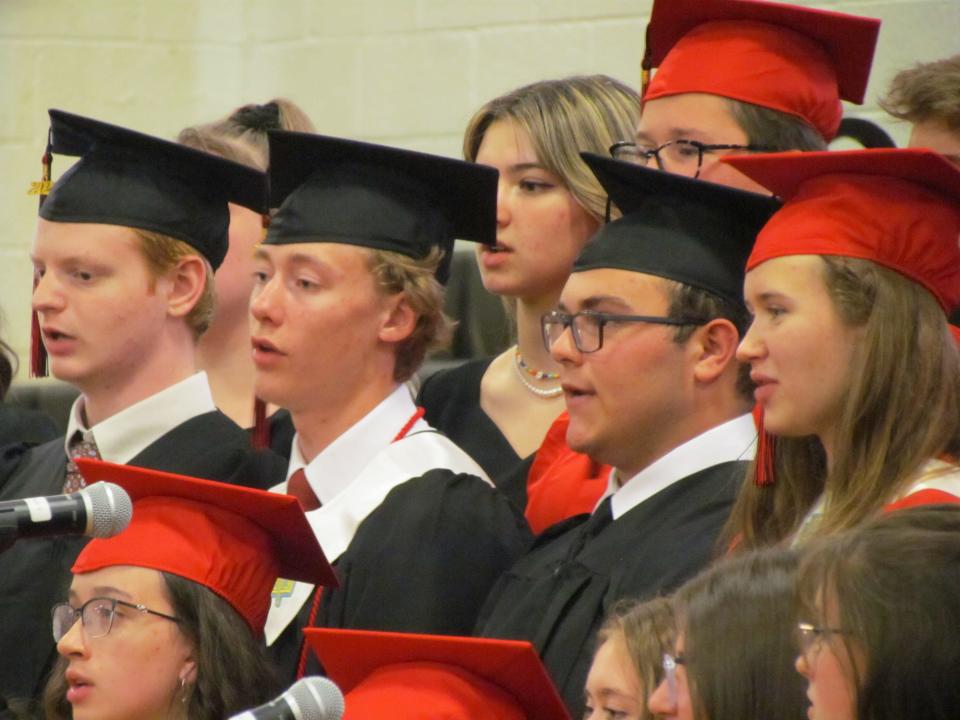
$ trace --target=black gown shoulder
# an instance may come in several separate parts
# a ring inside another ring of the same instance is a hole
[[[44,413],[5,402],[0,402],[0,446],[22,443],[29,447],[42,444],[62,435],[53,419]]]
[[[524,639],[534,642],[574,718],[583,713],[583,691],[592,656],[596,633],[613,603],[624,598],[646,599],[671,592],[706,566],[716,553],[717,538],[745,474],[746,463],[734,462],[713,466],[674,483],[593,534],[589,515],[576,516],[548,530],[525,556],[500,578],[485,602],[476,628],[479,636]]]
[[[480,406],[480,387],[482,379],[494,358],[486,357],[469,361],[454,368],[439,371],[426,379],[421,387],[416,403],[425,409],[425,419],[434,428],[443,433],[475,460],[498,487],[507,484],[503,489],[520,508],[524,507],[526,470],[518,470],[519,464],[530,461],[519,457],[501,431]],[[525,483],[515,483],[513,476],[521,472]],[[515,497],[516,485],[523,489],[523,498]]]

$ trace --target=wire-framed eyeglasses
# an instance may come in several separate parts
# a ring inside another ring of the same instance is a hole
[[[660,170],[697,179],[701,171],[705,154],[714,154],[719,151],[738,150],[753,152],[767,152],[773,149],[767,146],[750,144],[710,144],[688,139],[675,139],[653,148],[646,148],[629,141],[616,142],[609,149],[610,155],[616,159],[648,166],[653,159]]]
[[[821,627],[805,622],[798,623],[795,631],[796,635],[797,645],[800,653],[805,656],[809,654],[815,648],[819,649],[822,639],[831,635],[843,635],[848,633],[846,631],[838,628]]]
[[[150,614],[179,623],[180,619],[173,616],[150,609],[143,605],[126,602],[118,599],[105,597],[96,597],[89,600],[79,608],[75,608],[68,603],[59,603],[51,609],[53,635],[55,642],[59,642],[80,618],[85,633],[88,638],[96,638],[106,636],[112,628],[119,606],[131,609],[141,614]]]
[[[664,673],[664,679],[666,683],[669,696],[669,701],[671,705],[676,706],[678,699],[678,695],[676,675],[677,666],[687,664],[687,658],[682,654],[675,655],[669,654],[663,654],[662,659],[662,665]]]
[[[697,318],[677,318],[654,316],[613,314],[587,310],[572,314],[558,310],[544,314],[541,318],[541,326],[543,343],[548,352],[554,344],[568,328],[571,330],[575,346],[580,353],[590,353],[598,351],[603,345],[604,327],[609,324],[635,322],[673,326],[702,325],[707,321]]]

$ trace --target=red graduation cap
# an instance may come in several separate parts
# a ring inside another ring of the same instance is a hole
[[[347,696],[344,720],[369,720],[390,717],[396,720],[441,720],[569,720],[569,714],[532,645],[525,641],[502,640],[355,630],[309,628],[304,631],[307,640],[330,676]]]
[[[919,149],[875,149],[806,153],[797,152],[723,158],[723,160],[786,201],[761,231],[747,263],[748,270],[771,258],[802,254],[836,255],[870,260],[901,273],[929,290],[948,314],[960,301],[960,170],[937,153]]]
[[[827,141],[836,135],[842,115],[841,99],[863,103],[881,20],[763,0],[655,0],[647,30],[643,71],[659,68],[644,95],[644,101],[684,93],[708,93],[754,104],[800,117],[818,130]]]
[[[319,585],[338,585],[337,580],[297,500],[291,496],[135,467],[79,458],[77,464],[88,484],[103,480],[122,486],[130,496],[134,506],[133,518],[127,529],[112,538],[91,540],[79,555],[72,570],[78,574],[118,565],[131,565],[169,572],[203,585],[225,599],[246,620],[254,634],[260,637],[269,607],[271,589],[278,577],[303,581]]]

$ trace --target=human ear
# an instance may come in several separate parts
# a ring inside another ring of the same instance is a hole
[[[168,273],[166,287],[168,313],[174,317],[184,317],[190,313],[203,296],[208,279],[204,260],[196,255],[189,255],[179,259],[176,266]]]
[[[699,328],[689,340],[689,346],[694,362],[694,377],[700,382],[707,383],[712,382],[721,376],[734,359],[739,343],[739,333],[732,322],[723,318],[715,318]]]
[[[381,341],[391,343],[399,343],[411,336],[416,326],[418,318],[417,314],[410,305],[405,294],[401,292],[390,296],[385,299],[385,306],[378,335]]]

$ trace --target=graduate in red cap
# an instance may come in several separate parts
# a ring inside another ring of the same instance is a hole
[[[320,659],[330,677],[344,693],[346,708],[343,720],[378,720],[389,717],[398,720],[570,720],[570,716],[533,647],[529,642],[461,637],[347,630],[309,629],[305,631],[308,642]]]
[[[192,720],[218,720],[269,699],[279,688],[261,639],[273,584],[279,575],[319,584],[336,584],[334,576],[295,497],[130,467],[89,460],[79,462],[87,481],[105,480],[122,486],[133,499],[133,519],[125,530],[112,538],[92,540],[73,564],[73,580],[66,598],[52,609],[52,631],[61,659],[45,691],[46,718],[141,720],[145,718],[188,718]]]
[[[763,188],[732,167],[716,161],[727,154],[796,150],[821,151],[835,134],[842,114],[841,100],[863,102],[880,24],[878,20],[783,3],[752,0],[655,0],[651,13],[643,63],[645,78],[656,68],[652,81],[646,82],[643,109],[635,142],[620,142],[611,149],[615,157],[667,171],[756,192]],[[572,451],[564,443],[570,419],[565,413],[551,426],[528,474],[526,518],[537,533],[566,517],[589,510],[603,492],[609,468],[599,468],[590,458]]]
[[[946,315],[960,303],[960,170],[939,155],[925,150],[871,150],[731,158],[727,161],[787,201],[762,230],[748,262],[744,294],[755,318],[739,349],[738,358],[750,364],[756,399],[763,410],[763,433],[751,480],[742,490],[729,530],[731,540],[745,548],[833,533],[855,526],[883,510],[924,503],[960,501],[960,358]]]
[[[213,307],[213,274],[228,250],[229,202],[258,210],[267,200],[264,173],[167,140],[59,110],[50,110],[49,163],[51,154],[80,158],[51,185],[40,183],[36,189],[43,198],[31,254],[34,267],[34,373],[45,371],[47,358],[52,374],[81,391],[70,412],[66,435],[30,449],[6,478],[0,478],[0,500],[72,493],[84,486],[73,458],[89,457],[226,482],[257,485],[258,474],[250,471],[254,456],[246,432],[217,409],[205,374],[196,370],[195,345],[209,323]],[[0,655],[18,657],[18,662],[0,663],[0,695],[35,698],[55,657],[53,642],[46,642],[47,608],[69,583],[68,570],[86,538],[46,538],[18,544],[0,556]]]

